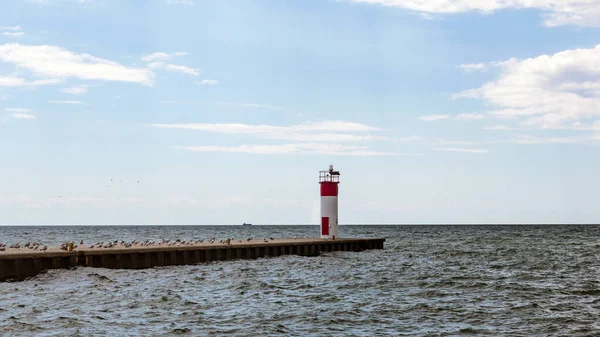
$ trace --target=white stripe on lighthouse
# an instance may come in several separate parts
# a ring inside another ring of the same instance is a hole
[[[329,218],[329,235],[321,235],[322,238],[332,238],[333,236],[338,237],[338,196],[321,196],[321,217],[325,217]]]

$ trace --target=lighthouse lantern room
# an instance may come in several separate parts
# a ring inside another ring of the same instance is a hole
[[[320,192],[321,198],[321,238],[328,238],[335,239],[338,235],[338,189],[340,172],[334,170],[333,165],[330,165],[328,171],[320,171],[319,174]]]

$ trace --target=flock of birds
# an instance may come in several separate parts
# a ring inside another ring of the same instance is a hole
[[[173,240],[167,239],[163,239],[156,241],[147,239],[143,241],[134,240],[130,242],[122,240],[121,241],[117,240],[105,242],[98,242],[90,245],[89,248],[126,248],[137,247],[160,246],[191,246],[206,243],[215,244],[213,243],[228,244],[236,242],[235,238],[228,238],[217,241],[214,237],[206,240],[202,239],[194,240],[183,240],[179,239]],[[275,240],[275,238],[272,237],[268,238],[264,238],[262,242],[267,242]],[[253,237],[249,237],[244,240],[246,241],[251,241],[255,239]],[[243,240],[237,240],[238,243],[242,243]]]
[[[45,245],[40,244],[42,243],[36,242],[27,242],[21,246],[21,242],[17,242],[19,243],[8,245],[8,246],[4,243],[0,243],[0,251],[5,251],[7,247],[8,248],[13,249],[22,249],[20,248],[26,249],[44,251],[45,251],[49,248]]]
[[[140,241],[136,240],[130,241],[118,240],[103,242],[104,241],[91,244],[86,248],[105,248],[103,249],[116,248],[146,247],[155,246],[191,246],[206,243],[211,243],[230,244],[236,242],[241,243],[245,241],[249,242],[254,240],[261,241],[261,239],[254,239],[253,237],[249,237],[244,240],[236,240],[233,237],[217,241],[217,239],[213,237],[205,241],[204,239],[194,240],[184,240],[178,239],[174,240],[166,239],[162,239],[157,241],[153,240],[148,240]],[[4,251],[8,248],[15,249],[29,249],[39,251],[46,251],[48,247],[38,242],[28,242],[23,245],[19,242],[8,246],[4,243],[0,243],[0,252]],[[61,250],[67,251],[70,242],[65,242],[60,245]],[[82,239],[78,245],[73,242],[73,249],[85,245]],[[267,238],[263,238],[262,241],[267,242],[274,241],[276,238],[271,237]]]
[[[111,178],[110,180],[111,182],[115,182],[114,179]],[[120,183],[123,183],[123,180],[120,180]],[[137,183],[139,184],[140,182],[138,179]],[[107,187],[109,187],[108,183],[106,186]]]
[[[112,178],[109,180],[114,183],[116,181]],[[58,198],[62,198],[61,199],[63,198],[62,195],[59,195]],[[120,183],[123,183],[123,180],[120,180]],[[140,182],[138,179],[137,181],[138,185]],[[106,187],[109,187],[109,184],[107,184]]]

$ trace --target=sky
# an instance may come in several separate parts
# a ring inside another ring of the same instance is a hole
[[[600,177],[600,0],[488,0],[484,1],[358,0],[152,0],[4,0],[0,6],[0,224],[150,224],[233,225],[248,222],[256,224],[317,224],[320,216],[318,172],[331,164],[340,171],[339,220],[341,224],[558,223],[599,223],[600,209],[597,205]]]

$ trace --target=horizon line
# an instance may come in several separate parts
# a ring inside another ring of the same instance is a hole
[[[600,225],[600,223],[349,223],[347,224],[340,224],[340,226],[508,226],[531,225],[549,226],[572,225]],[[248,227],[238,224],[156,224],[93,224],[88,224],[0,224],[0,227],[21,226],[206,226],[243,227]],[[318,224],[304,224],[300,223],[296,224],[289,223],[285,224],[265,223],[263,224],[252,224],[250,227],[257,226],[321,226]]]

